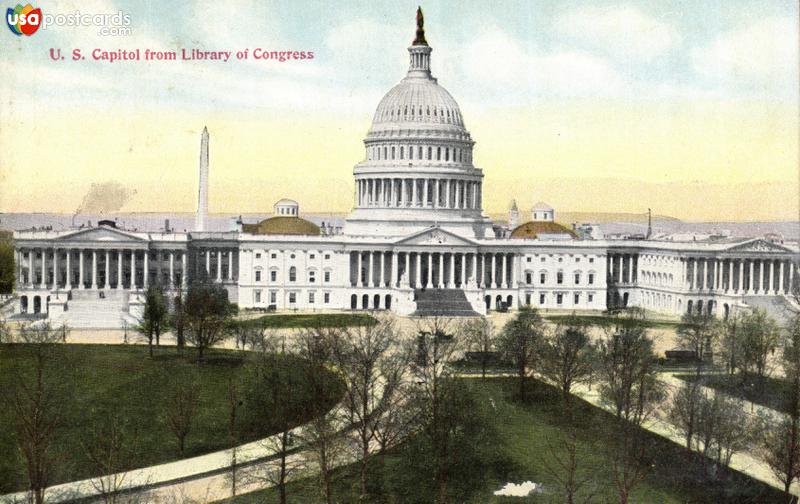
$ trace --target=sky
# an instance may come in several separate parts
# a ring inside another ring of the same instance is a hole
[[[282,197],[294,198],[307,212],[348,211],[353,205],[353,166],[364,158],[363,141],[380,98],[406,74],[407,48],[414,36],[416,1],[337,2],[317,1],[170,2],[91,0],[34,3],[46,14],[128,14],[129,35],[99,35],[99,26],[49,26],[26,38],[0,26],[0,212],[75,212],[92,186],[114,183],[127,189],[112,211],[192,212],[196,207],[198,151],[202,127],[210,129],[210,212],[265,213]],[[474,162],[484,170],[484,209],[491,213],[505,212],[514,198],[522,209],[544,200],[560,211],[652,212],[688,220],[797,220],[800,117],[798,73],[798,3],[794,1],[537,1],[423,2],[434,76],[456,99],[475,142]],[[92,60],[92,50],[137,49],[160,50],[248,51],[249,58],[226,61],[108,62]],[[312,60],[281,62],[252,58],[254,49],[315,52]],[[61,49],[64,61],[51,60],[51,49]],[[85,60],[71,61],[72,50],[80,49]],[[4,0],[2,10],[17,4]]]

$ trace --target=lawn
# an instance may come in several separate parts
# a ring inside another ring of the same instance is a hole
[[[731,396],[741,398],[778,411],[789,412],[789,408],[785,399],[791,396],[790,384],[784,380],[772,377],[759,378],[755,376],[744,378],[740,375],[718,374],[701,374],[699,378],[703,385],[713,388]],[[688,381],[693,381],[699,379],[693,374],[675,374],[677,378]]]
[[[564,314],[554,315],[543,314],[543,318],[555,323],[564,322],[568,319],[573,318],[577,319],[579,322],[600,327],[612,325],[618,321],[623,320],[616,317],[601,315],[568,315]],[[647,328],[656,328],[673,329],[680,325],[679,321],[645,319],[640,323]]]
[[[51,345],[51,358],[47,373],[61,421],[54,435],[54,449],[58,462],[50,480],[50,485],[97,475],[87,455],[86,447],[91,445],[91,432],[113,416],[119,419],[125,441],[125,470],[202,454],[229,447],[230,441],[228,424],[229,412],[228,400],[229,380],[233,381],[241,392],[247,390],[254,359],[254,354],[227,350],[210,349],[201,364],[196,363],[196,352],[188,350],[180,356],[173,347],[156,349],[154,358],[150,359],[145,346],[109,345],[59,345]],[[0,413],[0,477],[0,494],[24,489],[27,481],[24,462],[16,440],[16,419],[8,407],[3,407]],[[167,426],[166,413],[174,399],[176,384],[190,382],[198,384],[197,412],[182,456],[179,452],[177,440]],[[0,390],[5,398],[11,397],[21,380],[30,382],[33,347],[29,344],[0,345]],[[239,442],[247,442],[264,437],[277,431],[275,418],[264,418],[261,422],[241,423]],[[291,356],[276,356],[274,367],[278,373],[304,383],[302,378],[309,369],[303,361]],[[331,408],[341,395],[341,386],[333,386],[326,402]],[[308,395],[305,384],[292,397],[297,403],[302,405]],[[307,421],[301,408],[297,408],[296,418],[289,419],[294,426]],[[238,418],[246,419],[248,402],[245,398]]]
[[[377,320],[369,314],[359,313],[322,313],[318,314],[270,314],[255,318],[243,320],[242,324],[253,325],[258,327],[279,329],[286,328],[316,328],[323,327],[327,328],[336,327],[364,326],[376,324]]]
[[[517,382],[506,378],[483,380],[469,378],[471,392],[481,404],[490,404],[493,412],[486,420],[494,425],[499,435],[499,450],[507,456],[482,492],[465,502],[484,503],[547,503],[564,502],[552,475],[554,454],[564,454],[564,438],[563,404],[557,391],[548,385],[537,383],[525,405],[513,399]],[[652,467],[645,480],[635,488],[630,503],[759,503],[783,502],[779,492],[738,472],[704,465],[700,457],[688,453],[680,446],[654,434],[642,431],[647,446]],[[591,492],[591,502],[617,502],[605,440],[609,439],[616,421],[612,415],[576,398],[576,412],[578,419],[577,451],[579,455],[579,473],[590,480],[584,489]],[[401,445],[388,455],[381,470],[376,461],[372,468],[373,494],[369,502],[434,502],[432,495],[419,495],[413,498],[398,499],[382,490],[381,481],[390,489],[398,481],[410,481],[402,475],[407,471]],[[351,465],[336,471],[336,502],[356,502],[358,493],[358,469]],[[528,480],[542,484],[543,492],[524,498],[495,497],[492,493],[508,481],[520,483]],[[288,489],[289,501],[294,503],[319,502],[315,479],[307,479],[292,483]],[[277,502],[275,491],[270,489],[239,497],[231,501],[236,504]],[[716,470],[716,478],[701,477]]]

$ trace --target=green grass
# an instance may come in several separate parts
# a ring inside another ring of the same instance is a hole
[[[554,315],[542,314],[543,318],[555,323],[563,322],[573,317],[582,323],[603,327],[614,324],[623,319],[601,315],[568,315],[564,314]],[[645,328],[657,328],[672,329],[676,328],[680,325],[680,321],[660,320],[645,319],[641,322]]]
[[[256,318],[243,320],[241,323],[259,327],[280,329],[283,328],[317,328],[321,327],[330,328],[334,328],[356,326],[366,326],[376,324],[377,320],[369,314],[357,313],[323,313],[319,314],[269,314]]]
[[[791,385],[786,381],[778,378],[770,377],[760,378],[756,376],[750,377],[743,377],[739,375],[719,374],[701,374],[699,378],[703,385],[713,388],[731,396],[746,400],[779,411],[789,413],[790,408],[785,399],[790,397]],[[693,374],[675,374],[677,378],[688,381],[693,381],[699,379]]]
[[[564,501],[550,470],[554,453],[564,454],[564,429],[563,404],[557,391],[548,385],[536,383],[529,399],[524,405],[513,399],[517,384],[513,379],[499,378],[486,380],[468,379],[473,393],[481,404],[494,404],[494,413],[490,419],[499,433],[500,450],[509,458],[498,471],[504,473],[468,502],[481,503],[556,503]],[[706,478],[709,468],[697,455],[688,453],[680,446],[652,433],[641,431],[653,467],[646,478],[634,490],[630,502],[641,503],[671,503],[728,502],[762,504],[782,501],[780,493],[764,484],[732,470],[717,469],[717,478]],[[591,502],[617,502],[607,447],[616,423],[613,415],[576,398],[577,446],[580,474],[590,478]],[[421,495],[417,499],[401,500],[381,490],[380,481],[390,482],[393,478],[408,481],[400,476],[406,469],[401,446],[386,456],[384,468],[380,469],[375,458],[370,472],[373,492],[369,502],[433,502],[433,496]],[[358,494],[358,469],[354,464],[336,471],[335,492],[337,502],[356,502]],[[492,493],[508,481],[519,483],[528,480],[544,485],[545,492],[524,498],[501,498]],[[289,501],[293,503],[320,502],[316,479],[305,479],[291,483],[288,489]],[[275,489],[268,489],[239,497],[229,502],[238,504],[277,502]]]
[[[125,469],[141,467],[215,451],[229,446],[228,413],[228,382],[233,379],[241,393],[246,390],[254,358],[250,353],[213,349],[207,352],[202,364],[197,364],[194,350],[179,356],[174,347],[157,348],[153,359],[149,358],[145,346],[101,345],[52,345],[50,364],[47,368],[61,422],[54,436],[54,451],[59,459],[49,484],[91,477],[98,473],[87,457],[85,447],[90,441],[90,433],[110,416],[116,416],[124,427],[126,443]],[[24,460],[18,447],[15,428],[16,419],[8,407],[2,407],[0,414],[0,494],[20,490],[28,483]],[[179,454],[177,442],[164,419],[174,396],[175,384],[192,380],[198,384],[198,406],[194,424],[187,439],[184,455]],[[21,380],[30,381],[33,348],[28,345],[0,345],[0,388],[6,398],[13,395]],[[252,441],[278,431],[276,418],[264,418],[263,422],[242,424],[239,442]],[[301,380],[307,369],[305,362],[290,356],[277,356],[275,367],[280,374]],[[294,426],[307,421],[303,408],[297,408],[296,417],[289,419]],[[341,395],[341,384],[327,399],[327,407],[332,407]],[[302,389],[292,397],[301,406],[307,395]],[[247,404],[245,400],[238,417],[247,419]]]

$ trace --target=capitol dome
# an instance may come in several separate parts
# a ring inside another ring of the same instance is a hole
[[[364,140],[365,158],[355,166],[356,199],[353,211],[345,221],[345,234],[360,236],[407,236],[416,231],[434,226],[465,236],[481,238],[491,231],[491,222],[482,212],[482,170],[473,165],[473,140],[465,125],[458,103],[431,73],[431,57],[432,49],[425,38],[423,14],[418,8],[416,36],[408,50],[409,56],[408,71],[401,81],[387,92],[377,106],[371,126]]]

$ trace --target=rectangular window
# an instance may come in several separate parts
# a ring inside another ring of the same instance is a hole
[[[532,282],[532,275],[530,273],[526,273],[526,282],[527,284],[531,284]]]
[[[255,256],[256,259],[261,259],[261,253],[256,253]]]
[[[557,299],[557,304],[560,305],[562,304],[563,300],[563,294],[560,293],[556,295]]]
[[[546,298],[545,294],[541,293],[539,297],[539,304],[544,306]]]
[[[324,303],[327,304],[330,302],[330,293],[324,293],[323,300],[324,298]]]
[[[546,275],[545,273],[541,273],[540,276],[540,284],[544,284],[546,281]]]
[[[558,284],[562,284],[563,282],[563,272],[558,272],[557,275],[557,282]]]
[[[580,284],[580,273],[575,273],[574,277],[574,281],[576,285]]]
[[[290,292],[289,295],[289,303],[291,304],[295,304],[296,302],[296,293],[292,292]]]
[[[324,282],[328,283],[331,279],[331,272],[329,271],[325,271],[324,274]]]
[[[310,271],[309,274],[309,283],[315,283],[315,271]]]
[[[594,258],[592,257],[593,258],[589,258],[589,263],[594,263]]]
[[[255,290],[254,293],[255,299],[255,303],[261,303],[261,290]]]
[[[525,304],[528,306],[530,306],[531,302],[531,294],[527,293],[526,293],[525,298]]]
[[[314,304],[315,300],[315,293],[313,292],[309,292],[308,299],[309,304]]]
[[[324,257],[325,260],[329,260],[330,258],[330,254],[325,254]]]
[[[593,301],[593,294],[588,294],[587,299],[588,299],[588,303],[592,303]]]
[[[277,292],[275,291],[270,291],[270,302],[271,304],[275,304],[277,301]]]
[[[277,254],[276,253],[272,253],[271,256],[272,259],[276,259],[277,258]]]
[[[594,282],[594,274],[592,273],[591,272],[588,276],[588,284],[592,285]]]
[[[574,304],[577,305],[579,304],[580,294],[576,293],[575,295],[574,293]]]
[[[261,270],[256,270],[255,273],[255,280],[256,282],[260,282],[261,280]]]
[[[270,281],[272,282],[276,282],[277,280],[277,271],[274,271],[274,270],[270,272]]]

